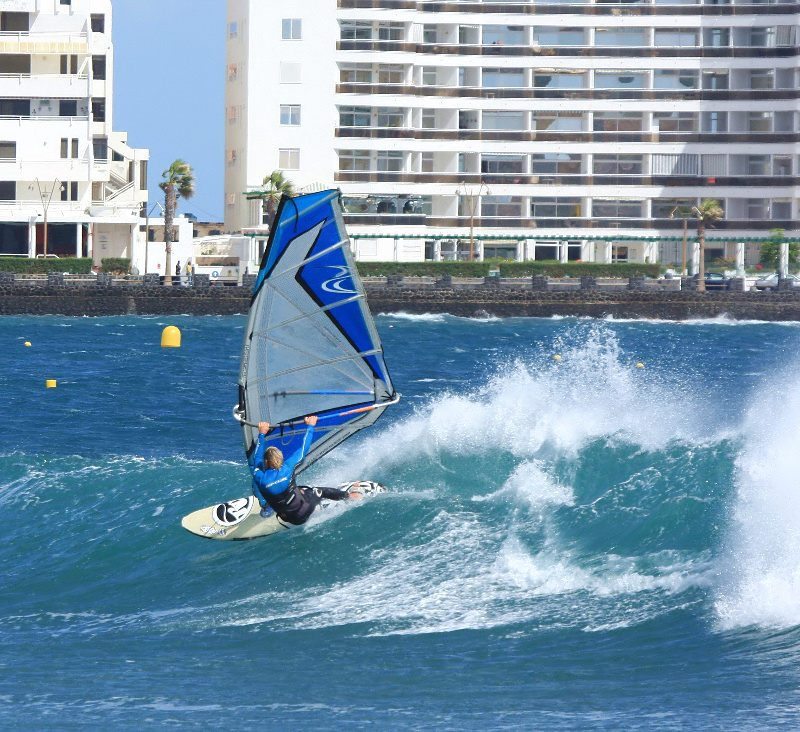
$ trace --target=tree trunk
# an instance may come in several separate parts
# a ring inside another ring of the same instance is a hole
[[[172,243],[172,234],[173,222],[176,205],[176,193],[174,184],[170,184],[166,187],[165,194],[165,210],[164,214],[165,238],[165,268],[163,284],[168,286],[172,285],[172,267],[171,263]]]
[[[705,250],[705,226],[703,222],[698,223],[699,262],[698,265],[698,291],[703,292],[705,291],[705,284],[704,280],[705,274],[704,256]]]

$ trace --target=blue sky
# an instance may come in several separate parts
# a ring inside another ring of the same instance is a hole
[[[192,212],[202,221],[222,221],[224,205],[224,103],[226,0],[113,0],[113,39],[115,52],[113,125],[116,131],[127,131],[130,146],[150,148],[149,179],[150,208],[156,200],[163,203],[163,194],[158,187],[162,172],[178,157],[193,165],[196,191],[192,199],[179,202],[179,212]]]

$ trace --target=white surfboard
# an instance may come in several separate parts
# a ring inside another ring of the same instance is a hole
[[[238,498],[197,510],[183,517],[181,524],[186,530],[201,537],[219,540],[240,540],[262,537],[291,528],[295,525],[283,521],[273,511],[266,519],[260,515],[261,509],[259,502],[252,496],[244,498]],[[357,481],[338,486],[360,494],[365,498],[386,491],[385,487],[372,481]],[[337,502],[323,499],[320,503],[318,510]]]

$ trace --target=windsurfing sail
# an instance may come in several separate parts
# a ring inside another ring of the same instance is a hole
[[[266,440],[288,455],[298,449],[307,429],[302,418],[315,413],[319,419],[309,450],[297,470],[303,470],[353,434],[375,422],[383,408],[398,401],[385,361],[381,344],[350,249],[338,189],[281,199],[255,282],[244,339],[239,380],[239,400],[233,414],[241,424],[248,461],[252,461],[258,434],[258,422],[268,421],[273,427]]]

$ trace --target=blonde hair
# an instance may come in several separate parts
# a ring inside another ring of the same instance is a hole
[[[264,462],[266,467],[277,470],[282,467],[284,460],[282,452],[278,448],[271,446],[266,449],[265,453]]]

